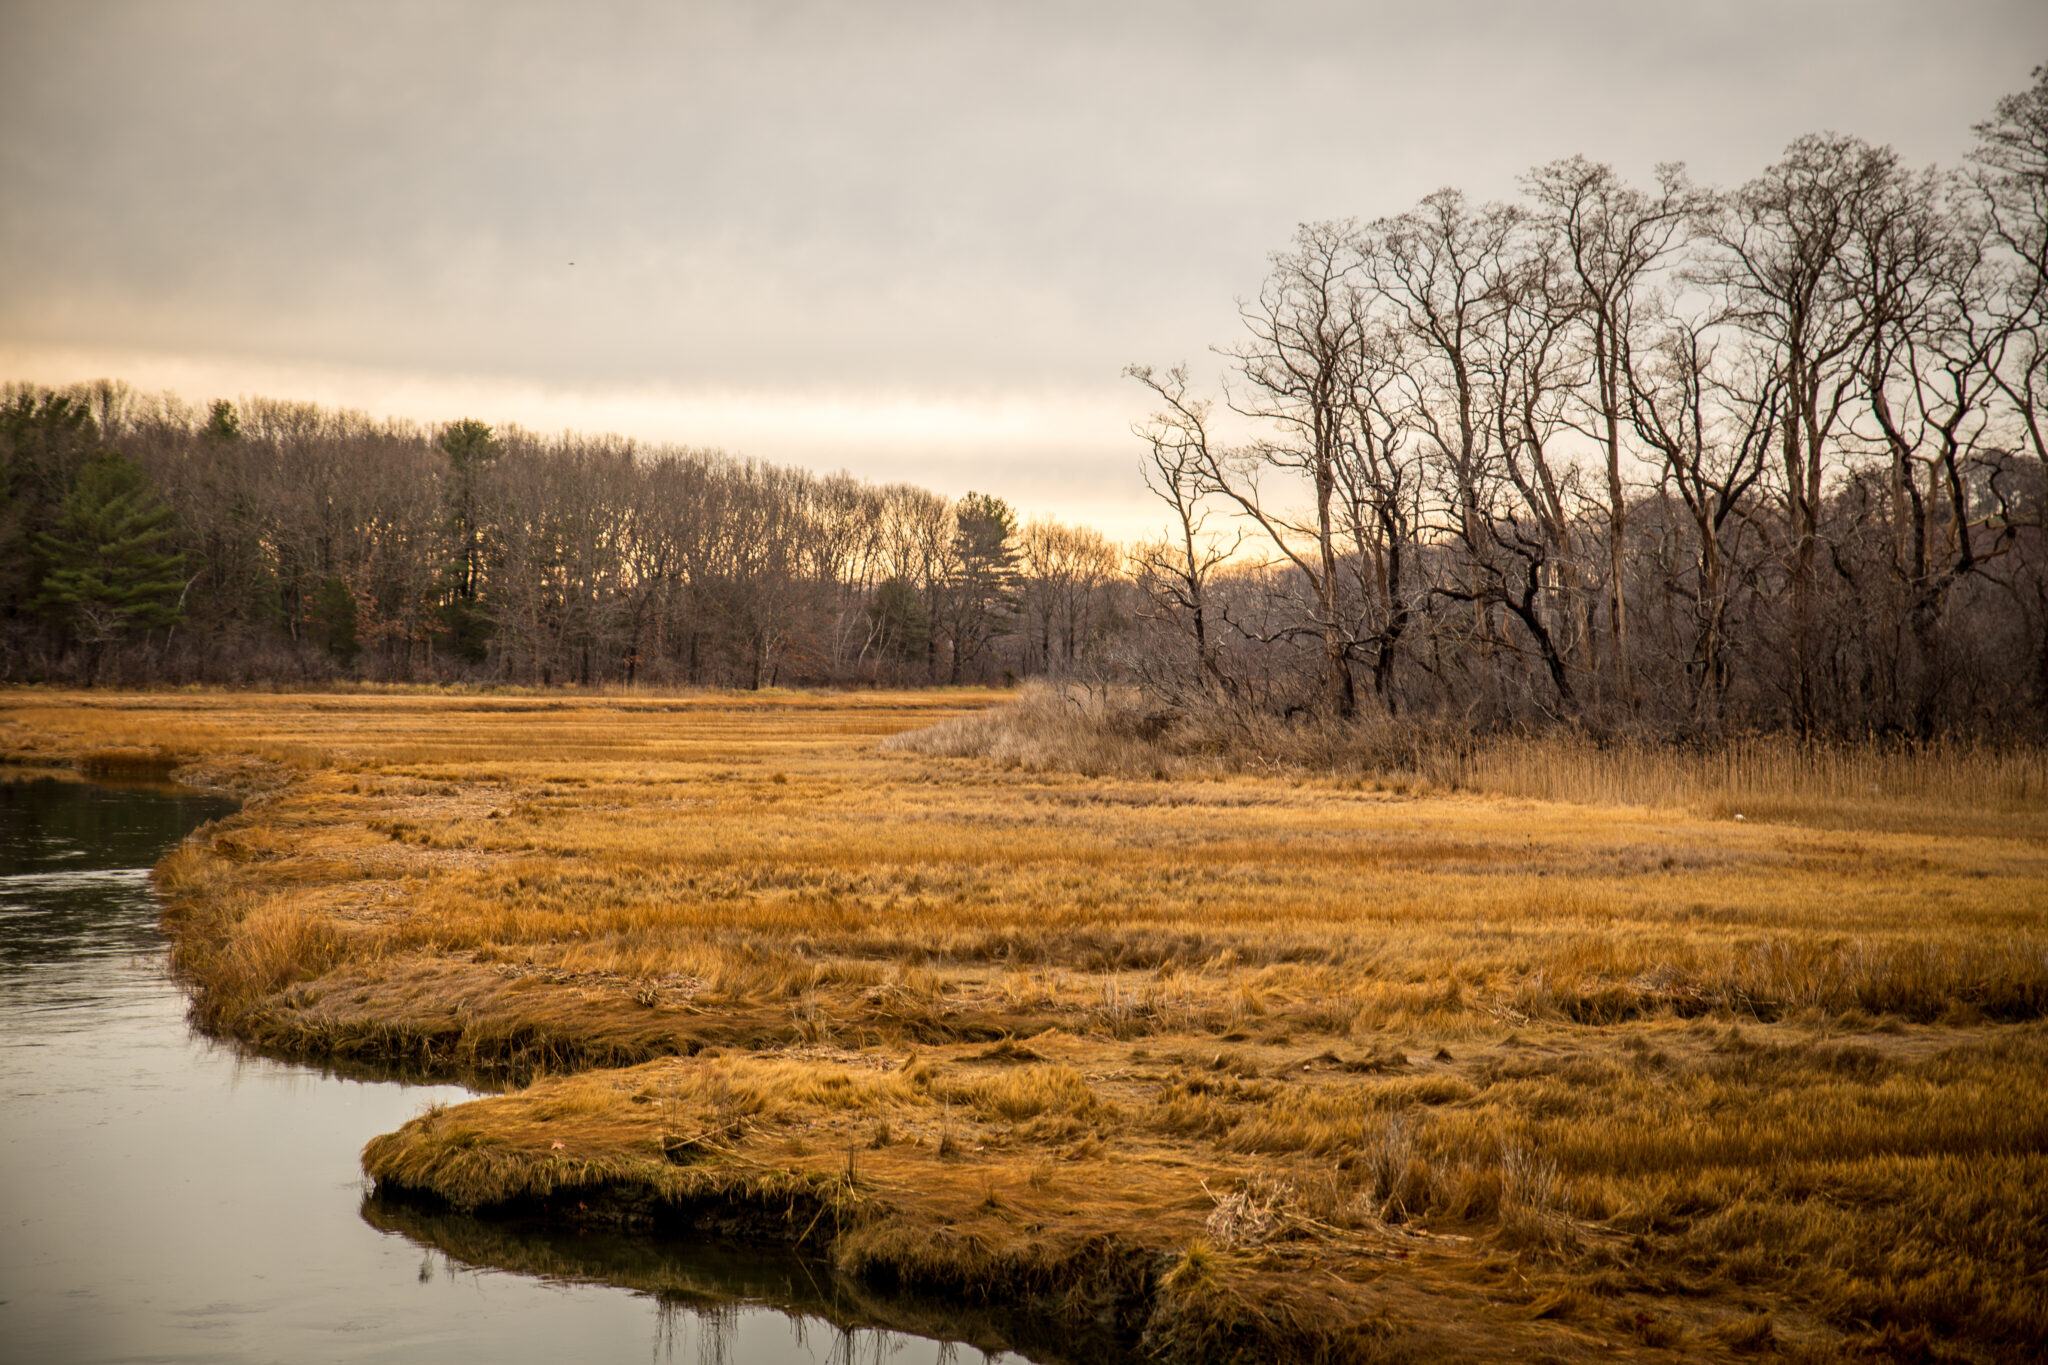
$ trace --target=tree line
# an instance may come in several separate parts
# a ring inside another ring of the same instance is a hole
[[[1802,137],[1751,182],[1725,191],[1693,185],[1678,165],[1639,185],[1577,157],[1531,170],[1514,202],[1476,203],[1450,188],[1391,218],[1305,223],[1242,312],[1219,399],[1202,395],[1185,367],[1130,370],[1152,393],[1147,480],[1172,513],[1173,534],[1133,555],[1151,687],[1167,703],[1313,712],[1449,715],[1490,724],[1638,725],[1678,734],[1761,727],[1835,733],[2048,730],[2048,491],[2042,401],[2048,394],[2048,67],[2028,90],[2000,99],[1964,169],[1909,168],[1889,149],[1837,134]]]
[[[1079,668],[1127,609],[1117,550],[1091,529],[1018,517],[1003,500],[818,475],[694,448],[643,449],[620,437],[544,436],[463,419],[432,430],[299,402],[217,400],[206,413],[104,380],[59,391],[15,384],[0,393],[0,573],[8,576],[0,616],[0,679],[97,682],[412,681],[759,686],[981,681]]]
[[[1242,314],[1219,397],[1204,396],[1187,368],[1132,367],[1155,412],[1139,426],[1146,481],[1169,512],[1169,536],[1120,548],[1088,528],[1019,518],[1001,499],[823,476],[708,451],[454,422],[436,429],[274,399],[214,402],[205,413],[113,383],[0,390],[0,679],[73,681],[468,680],[540,684],[898,684],[1059,675],[1136,686],[1156,708],[1713,734],[1730,728],[1917,735],[2048,732],[2048,67],[1997,104],[1966,167],[1912,169],[1886,148],[1836,134],[1803,137],[1748,184],[1713,190],[1668,165],[1646,186],[1578,157],[1531,170],[1514,202],[1478,203],[1449,188],[1388,219],[1303,224]]]

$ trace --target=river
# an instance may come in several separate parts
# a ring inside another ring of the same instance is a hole
[[[194,1034],[171,979],[147,870],[166,848],[234,803],[172,788],[120,788],[47,778],[0,782],[0,1360],[12,1362],[266,1361],[715,1361],[741,1365],[841,1361],[1017,1361],[972,1322],[956,1331],[979,1347],[877,1326],[917,1319],[915,1307],[874,1305],[821,1267],[778,1254],[570,1234],[380,1204],[368,1195],[357,1159],[362,1144],[433,1103],[468,1099],[465,1088],[349,1078],[255,1057]]]

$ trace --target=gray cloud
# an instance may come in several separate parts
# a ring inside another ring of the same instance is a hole
[[[870,391],[1000,401],[1020,393],[1112,392],[1127,360],[1175,361],[1231,334],[1233,297],[1255,288],[1266,254],[1303,218],[1392,213],[1444,183],[1502,195],[1530,164],[1579,151],[1638,175],[1676,158],[1710,182],[1744,179],[1798,133],[1829,127],[1889,142],[1915,161],[1959,159],[1974,121],[2048,55],[2048,9],[2030,1],[1659,4],[1565,4],[600,6],[74,3],[9,7],[0,63],[0,344],[16,355],[54,347],[485,378],[572,390],[654,385],[777,393]]]

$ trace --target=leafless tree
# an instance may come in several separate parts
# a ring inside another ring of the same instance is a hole
[[[1623,438],[1629,398],[1628,377],[1639,306],[1649,279],[1685,242],[1688,223],[1699,214],[1700,198],[1677,165],[1659,166],[1654,193],[1629,187],[1610,167],[1575,157],[1541,166],[1524,178],[1544,228],[1562,244],[1562,272],[1571,285],[1570,305],[1591,370],[1591,382],[1577,391],[1605,460],[1608,525],[1608,604],[1615,686],[1625,700],[1633,698],[1627,627],[1626,573],[1622,558],[1627,541]]]
[[[1792,650],[1796,665],[1795,711],[1799,726],[1810,729],[1817,719],[1814,659],[1816,572],[1823,487],[1840,426],[1858,387],[1857,358],[1866,325],[1842,262],[1861,221],[1895,181],[1899,167],[1892,151],[1833,134],[1804,136],[1791,144],[1782,160],[1721,202],[1703,218],[1703,235],[1716,249],[1697,263],[1694,280],[1718,292],[1729,319],[1744,327],[1772,352],[1783,415],[1779,430],[1793,603]]]
[[[1738,338],[1714,339],[1711,326],[1694,317],[1672,314],[1656,332],[1653,345],[1633,352],[1625,379],[1631,425],[1641,441],[1661,459],[1661,487],[1677,494],[1691,524],[1693,568],[1689,584],[1674,586],[1688,597],[1696,624],[1686,665],[1693,723],[1711,732],[1721,726],[1728,684],[1727,627],[1730,603],[1730,537],[1743,529],[1742,508],[1765,475],[1765,461],[1779,421],[1776,370],[1761,364],[1745,375],[1731,370],[1721,361],[1721,348],[1743,356]]]
[[[1257,299],[1239,305],[1249,337],[1225,352],[1235,360],[1242,383],[1231,392],[1231,405],[1241,414],[1267,424],[1277,433],[1222,455],[1204,442],[1201,448],[1211,457],[1203,476],[1212,492],[1232,503],[1261,531],[1275,555],[1291,564],[1309,586],[1312,604],[1307,622],[1282,626],[1284,634],[1314,633],[1322,643],[1320,702],[1330,715],[1348,718],[1356,709],[1356,687],[1352,663],[1359,630],[1345,598],[1338,483],[1351,443],[1352,399],[1365,351],[1367,327],[1357,229],[1350,223],[1303,224],[1289,250],[1279,253]],[[1263,484],[1262,475],[1275,470],[1300,475],[1309,485],[1312,510],[1303,515],[1293,511],[1291,486],[1274,495]]]
[[[1148,445],[1147,463],[1140,469],[1147,488],[1169,508],[1172,519],[1168,536],[1132,550],[1132,571],[1155,620],[1184,621],[1192,643],[1199,685],[1227,695],[1233,690],[1230,678],[1221,667],[1217,623],[1210,602],[1210,585],[1219,567],[1232,559],[1244,545],[1244,533],[1234,533],[1227,544],[1208,527],[1214,511],[1204,502],[1216,489],[1208,472],[1220,467],[1220,456],[1210,448],[1208,403],[1190,396],[1188,374],[1183,365],[1160,375],[1149,367],[1131,366],[1125,372],[1149,388],[1161,402],[1161,409],[1133,429]]]

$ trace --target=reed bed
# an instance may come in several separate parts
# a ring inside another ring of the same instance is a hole
[[[2003,828],[2015,820],[2048,837],[2048,748],[1967,739],[1852,741],[1771,734],[1676,742],[1640,738],[1598,739],[1569,732],[1479,734],[1444,722],[1370,718],[1346,724],[1217,710],[1204,716],[1147,712],[1137,694],[1032,684],[1009,706],[974,712],[891,740],[898,749],[945,757],[976,757],[1024,770],[1166,778],[1266,773],[1367,778],[1398,789],[1425,792],[1471,791],[1541,801],[1676,808],[1704,816],[1872,829]]]
[[[2029,1359],[2048,1321],[2048,821],[2038,754],[1735,741],[1701,752],[1538,740],[1320,736],[1282,726],[1267,749],[1241,748],[1055,693],[537,695],[365,692],[332,695],[8,693],[0,746],[16,762],[126,764],[251,793],[247,806],[160,865],[175,958],[202,1025],[274,1052],[489,1079],[509,1093],[431,1114],[372,1144],[365,1164],[387,1194],[646,1229],[675,1224],[800,1242],[864,1283],[1031,1308],[1165,1359],[1590,1358]]]

